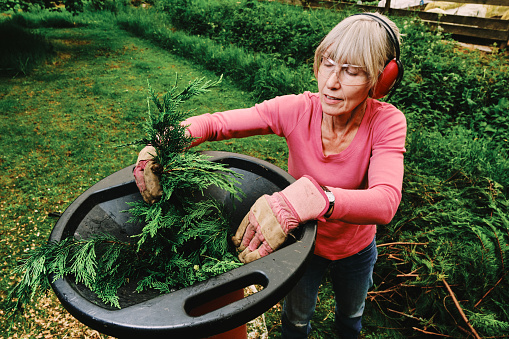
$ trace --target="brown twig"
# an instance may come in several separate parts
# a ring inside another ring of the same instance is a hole
[[[456,177],[460,172],[461,174],[461,170],[457,170],[456,172],[451,175],[453,176],[450,176],[446,181],[445,179],[444,183],[449,181]]]
[[[381,291],[369,291],[368,294],[369,295],[381,294],[386,293],[395,292],[396,287],[391,287],[391,288]]]
[[[493,232],[497,241],[497,242],[499,248],[501,260],[502,266],[502,270],[505,271],[504,255],[503,254],[499,239],[498,234],[494,231]]]
[[[413,319],[420,321],[422,321],[422,318],[416,317],[412,315],[407,314],[403,312],[401,312],[394,310],[388,308],[387,310],[394,313],[407,317]]]
[[[417,274],[400,274],[396,275],[396,277],[419,277],[419,275]]]
[[[281,321],[280,321],[276,323],[268,330],[269,335],[276,327],[281,326]]]
[[[417,272],[420,268],[419,266],[418,268],[408,273],[399,272],[402,273],[395,276],[399,277],[419,277],[419,275],[414,273]]]
[[[321,321],[324,321],[328,319],[330,315],[334,312],[334,310],[330,310],[323,320]]]
[[[394,245],[426,245],[429,243],[425,243],[407,242],[391,242],[393,243],[389,243],[381,244],[377,245],[377,247],[389,246]]]
[[[467,339],[468,338],[473,334],[471,332],[458,325],[457,324],[457,328],[467,335]],[[483,339],[485,339],[484,337]]]
[[[414,327],[412,327],[413,329],[422,333],[432,335],[444,337],[455,338],[452,336],[443,334],[432,332],[427,331]]]
[[[374,298],[374,296],[378,294],[393,293],[397,293],[397,289],[399,288],[401,284],[399,284],[385,290],[379,291],[369,291],[367,294],[369,297]]]
[[[496,283],[493,287],[488,290],[483,296],[474,306],[474,308],[478,308],[477,307],[492,290],[501,282],[508,272],[506,271],[502,276]]]
[[[458,326],[458,324],[456,320],[452,314],[447,307],[446,302],[447,297],[450,297],[450,295],[446,296],[445,296],[443,300],[443,304],[445,309],[450,316],[453,320],[456,326]]]
[[[468,326],[475,337],[475,338],[479,339],[481,338],[479,335],[470,323],[462,309],[460,305],[451,288],[444,278],[442,280],[444,284],[444,285],[447,289],[453,300],[455,305],[460,313],[463,319]]]
[[[398,255],[389,254],[388,259],[393,259],[401,261],[406,262],[405,260],[398,257],[396,256]]]

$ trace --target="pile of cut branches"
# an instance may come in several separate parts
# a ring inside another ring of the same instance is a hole
[[[423,132],[421,136],[413,135],[411,150],[407,153],[403,200],[395,218],[389,225],[380,227],[377,236],[379,244],[379,258],[375,272],[375,288],[368,296],[380,313],[384,314],[387,327],[396,328],[406,336],[479,337],[499,338],[509,336],[509,288],[508,264],[509,260],[509,201],[505,193],[506,189],[505,174],[497,171],[496,161],[503,161],[500,157],[483,163],[497,152],[490,147],[481,147],[482,141],[459,137],[460,131],[454,131],[454,139],[443,135],[440,142]]]

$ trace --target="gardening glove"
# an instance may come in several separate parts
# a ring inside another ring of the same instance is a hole
[[[158,201],[162,195],[162,188],[160,184],[160,175],[162,171],[162,166],[159,164],[153,161],[156,151],[153,146],[147,146],[140,151],[140,152],[135,166],[133,172],[137,186],[145,202],[152,204]]]
[[[278,249],[285,241],[289,232],[296,228],[299,224],[315,219],[322,218],[328,210],[329,202],[323,190],[313,178],[304,176],[280,192],[269,195],[264,195],[255,202],[241,223],[235,235],[232,239],[234,244],[241,251],[239,258],[244,264],[258,259]]]

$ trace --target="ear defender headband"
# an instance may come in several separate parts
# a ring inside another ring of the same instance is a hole
[[[396,52],[396,58],[387,61],[383,71],[379,76],[371,97],[374,99],[380,99],[390,93],[388,100],[392,96],[393,92],[399,85],[402,79],[404,72],[403,64],[400,59],[400,46],[396,34],[387,22],[377,16],[370,13],[360,13],[354,15],[361,15],[368,16],[381,25],[385,30],[389,39],[392,43]]]

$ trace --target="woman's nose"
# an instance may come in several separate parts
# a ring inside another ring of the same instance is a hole
[[[339,88],[341,87],[341,83],[339,79],[339,72],[336,71],[338,70],[334,70],[333,73],[332,71],[326,82],[326,86],[329,88]]]

